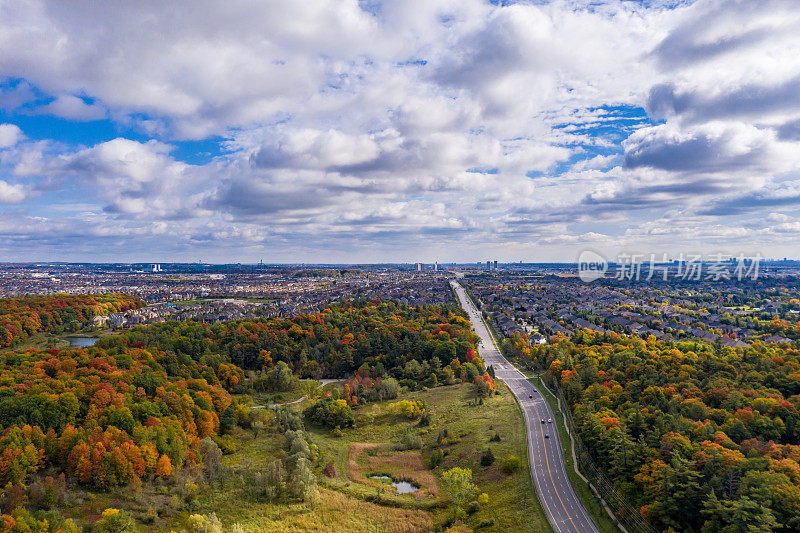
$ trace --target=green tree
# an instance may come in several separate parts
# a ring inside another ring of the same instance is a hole
[[[341,399],[325,398],[308,407],[303,413],[306,418],[317,424],[330,428],[340,427],[341,428],[353,426],[355,421],[352,409],[348,406],[346,401]]]
[[[719,500],[713,490],[705,503],[701,513],[706,519],[702,527],[702,533],[771,533],[776,530],[779,525],[770,509],[746,497],[736,500]]]
[[[477,488],[472,481],[472,470],[465,468],[455,467],[443,473],[442,479],[443,487],[445,492],[451,499],[453,506],[453,516],[455,520],[458,516],[459,511],[465,503],[469,502],[477,491]]]
[[[501,466],[502,469],[505,473],[510,474],[517,470],[521,466],[521,462],[519,458],[513,454],[509,454],[502,459]]]
[[[267,380],[269,388],[274,391],[284,392],[291,390],[293,374],[291,369],[287,363],[283,361],[279,361],[267,375]]]

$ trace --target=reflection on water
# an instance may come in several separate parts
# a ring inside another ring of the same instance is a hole
[[[413,492],[417,491],[419,487],[407,481],[394,481],[391,477],[384,475],[371,475],[370,478],[374,479],[390,481],[391,483],[396,489],[399,494],[404,494]]]
[[[97,342],[98,338],[86,337],[67,337],[70,343],[70,347],[80,347],[80,348],[93,346]]]

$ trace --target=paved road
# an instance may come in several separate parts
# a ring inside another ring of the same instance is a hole
[[[463,308],[467,311],[474,330],[481,339],[479,351],[485,364],[494,366],[496,376],[508,386],[517,398],[523,410],[527,437],[528,453],[532,476],[539,499],[550,523],[556,533],[590,533],[598,530],[576,493],[567,474],[558,435],[556,422],[550,422],[554,416],[547,402],[535,386],[497,351],[479,313],[460,284],[452,280],[453,286]]]

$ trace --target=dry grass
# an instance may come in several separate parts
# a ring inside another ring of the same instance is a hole
[[[378,488],[386,488],[385,484],[369,479],[364,473],[371,472],[378,472],[388,474],[394,479],[410,481],[418,486],[419,490],[409,494],[412,498],[439,497],[439,488],[438,481],[434,473],[427,469],[424,464],[420,452],[416,450],[384,452],[380,451],[374,454],[363,456],[364,452],[378,448],[375,444],[367,443],[351,443],[350,448],[347,469],[348,478],[354,482]]]
[[[424,466],[420,452],[415,450],[401,452],[381,453],[366,457],[366,463],[370,470],[377,472],[386,472],[396,479],[408,480],[420,487],[419,491],[413,493],[413,496],[418,498],[427,496],[438,497],[439,493],[438,481],[435,475]]]
[[[360,457],[363,452],[376,448],[376,444],[366,443],[351,443],[347,465],[347,475],[350,480],[357,483],[368,484],[369,480],[364,475],[358,462]]]
[[[237,522],[244,532],[280,531],[288,533],[311,532],[348,532],[375,531],[397,533],[417,533],[432,531],[431,515],[423,511],[386,507],[348,497],[336,491],[320,488],[320,503],[312,510],[303,504],[292,506],[284,506],[279,515],[276,508],[271,506],[271,513],[259,509]]]

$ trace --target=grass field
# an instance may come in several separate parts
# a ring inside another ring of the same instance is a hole
[[[358,427],[345,430],[338,438],[319,428],[309,428],[312,442],[318,446],[325,462],[334,465],[334,477],[319,476],[320,497],[313,505],[306,503],[276,505],[248,500],[238,488],[235,479],[225,480],[223,487],[207,490],[199,495],[195,513],[215,513],[227,528],[236,523],[245,531],[357,531],[404,532],[431,531],[449,519],[453,512],[441,498],[440,478],[443,472],[455,466],[471,468],[479,492],[489,495],[489,502],[464,520],[470,528],[490,532],[542,532],[551,531],[533,490],[527,465],[521,412],[509,390],[501,385],[501,392],[479,405],[475,404],[471,385],[455,385],[402,394],[401,399],[425,400],[431,415],[429,427],[419,427],[418,422],[387,414],[376,416],[373,423],[365,424],[365,413],[373,412],[372,404],[356,410]],[[277,453],[280,438],[269,431],[258,438],[239,437],[240,450],[223,458],[233,472],[267,461]],[[445,455],[440,465],[431,471],[427,465],[431,446],[436,443],[440,429],[447,429],[449,436]],[[413,482],[420,490],[404,495],[398,494],[390,484],[368,477],[374,474],[386,474],[394,479]],[[407,431],[419,436],[424,444],[423,449],[398,451],[395,446]],[[510,475],[501,472],[500,461],[506,454],[516,454],[525,466]],[[169,523],[152,529],[169,530],[179,528],[189,513],[182,512]],[[497,460],[489,467],[480,466],[480,455],[490,446]],[[309,404],[307,400],[290,407],[299,411]],[[500,437],[500,442],[489,442],[496,432]],[[378,405],[384,411],[388,401]]]

